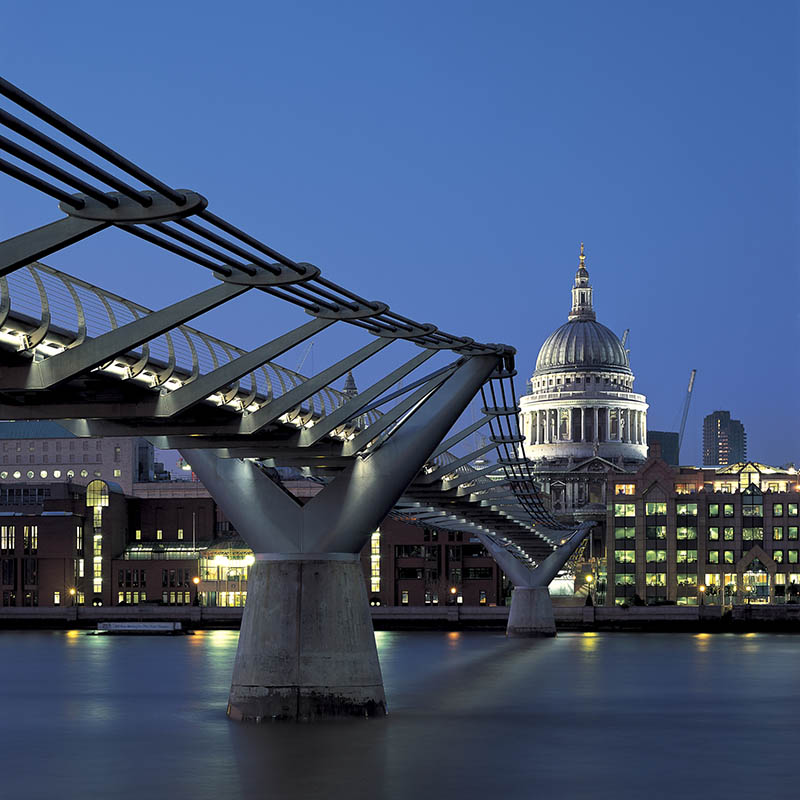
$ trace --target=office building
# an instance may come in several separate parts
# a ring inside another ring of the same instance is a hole
[[[747,445],[746,435],[743,424],[739,420],[731,419],[730,411],[720,410],[706,416],[703,423],[703,445],[702,464],[707,465],[728,465],[746,461]]]
[[[796,601],[800,595],[800,477],[794,468],[784,469],[751,462],[715,469],[672,466],[652,457],[634,475],[610,477],[606,532],[606,557],[595,562],[598,601],[607,605],[676,603],[682,605],[708,604],[779,603]]]

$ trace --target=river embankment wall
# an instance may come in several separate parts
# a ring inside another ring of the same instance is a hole
[[[630,607],[556,606],[554,610],[557,628],[562,631],[607,631],[654,632],[663,631],[752,632],[767,631],[800,633],[800,604],[779,605],[741,605],[721,611],[718,606],[652,606]],[[95,628],[102,621],[180,621],[187,630],[206,628],[238,628],[241,622],[242,608],[203,608],[195,606],[140,606],[0,608],[0,629],[46,629]],[[508,620],[508,607],[458,606],[376,607],[371,609],[375,630],[504,630]]]

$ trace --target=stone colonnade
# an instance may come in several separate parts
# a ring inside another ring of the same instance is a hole
[[[598,406],[594,407],[557,407],[529,412],[529,422],[528,437],[529,443],[535,445],[565,442],[577,443],[584,442],[621,442],[641,445],[646,443],[646,412],[627,408]]]

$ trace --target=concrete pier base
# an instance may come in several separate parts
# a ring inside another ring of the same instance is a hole
[[[249,574],[247,598],[235,662],[227,712],[230,718],[243,721],[264,722],[284,720],[305,721],[348,716],[369,717],[386,715],[385,696],[362,569],[357,556],[348,554],[326,554],[311,556],[271,554],[258,557]]]
[[[548,587],[514,587],[506,634],[510,637],[552,637],[556,635],[555,619]]]

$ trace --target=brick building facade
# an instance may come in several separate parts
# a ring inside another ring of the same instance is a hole
[[[651,458],[634,474],[610,477],[606,532],[606,557],[596,564],[598,589],[603,592],[605,605],[673,602],[688,605],[700,604],[783,603],[800,597],[800,515],[800,477],[795,469],[779,469],[752,462],[735,464],[722,469],[671,467],[658,458]]]
[[[0,484],[0,602],[2,606],[117,605],[161,604],[242,607],[246,599],[248,570],[255,558],[204,488],[198,482],[180,481],[134,485],[135,496],[126,496],[116,484],[96,478],[85,486],[71,482],[28,484],[16,481]],[[374,532],[361,554],[369,601],[375,605],[501,605],[510,595],[510,587],[488,554],[466,534],[419,527],[390,517]],[[303,481],[287,484],[302,497],[314,496],[315,487]]]

